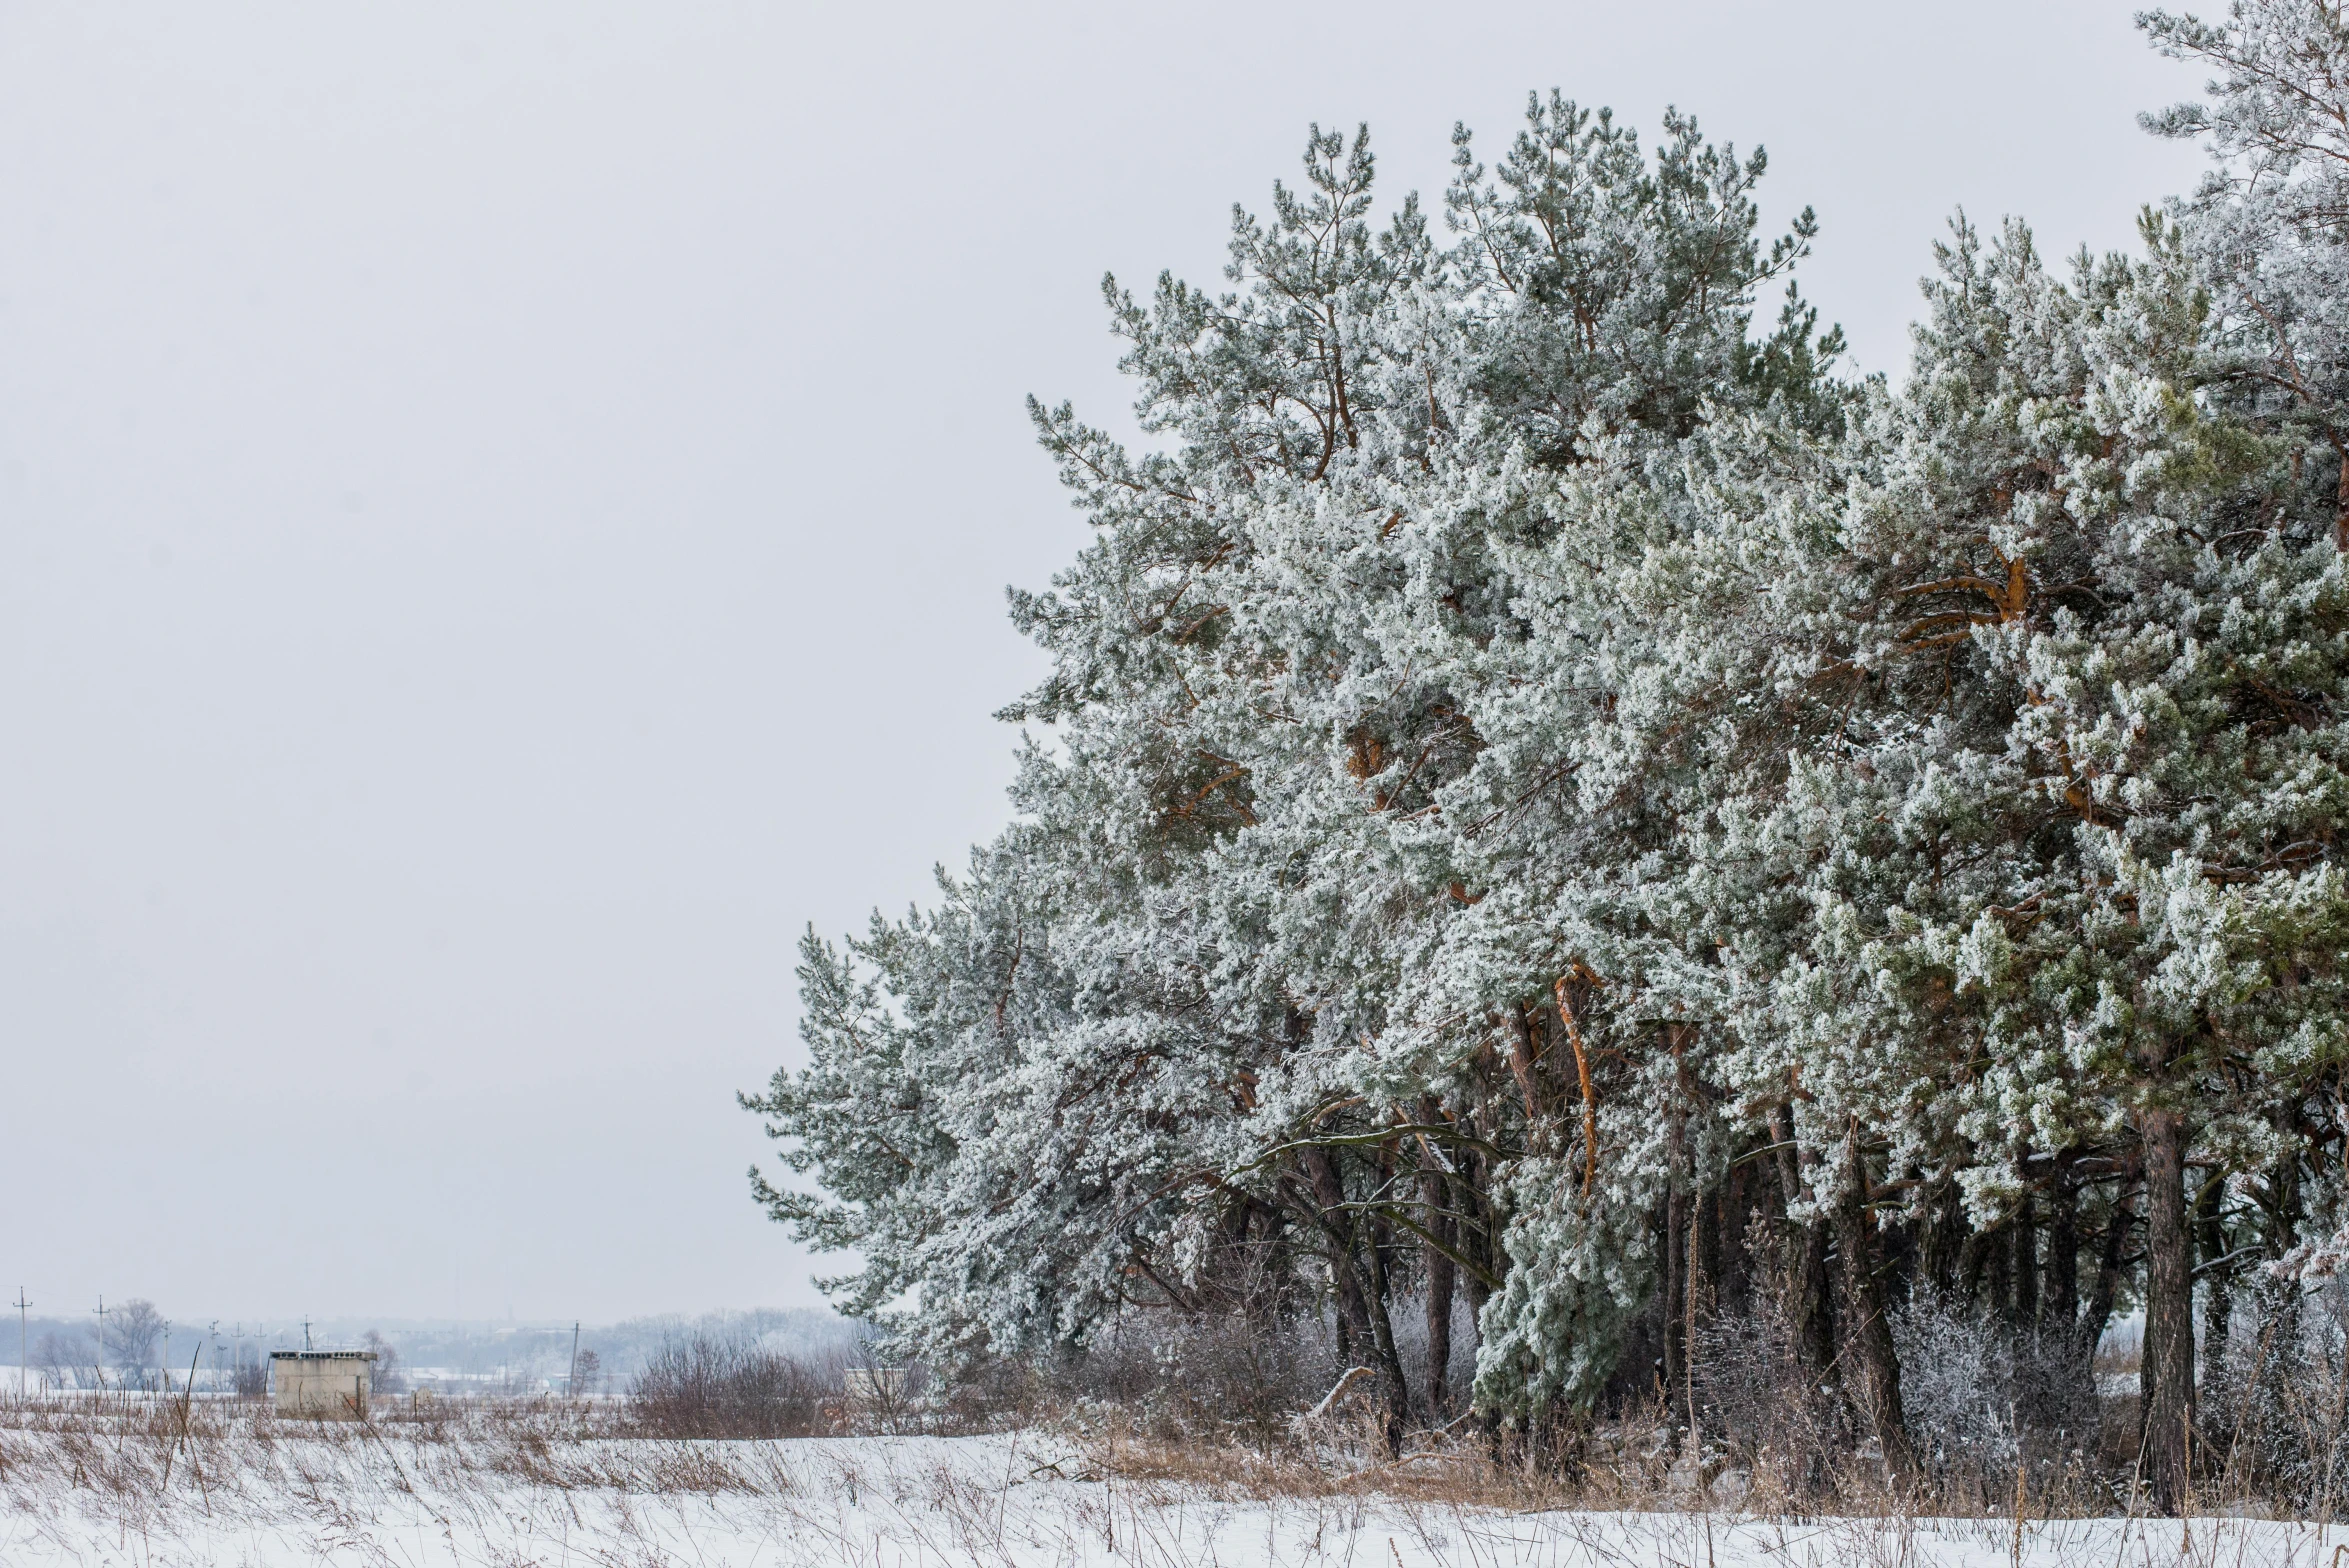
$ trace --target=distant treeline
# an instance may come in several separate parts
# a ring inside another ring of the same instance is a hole
[[[98,1317],[94,1310],[83,1319],[57,1315],[28,1315],[18,1333],[0,1334],[0,1367],[28,1366],[57,1385],[80,1386],[102,1365],[111,1373],[159,1373],[168,1343],[171,1368],[182,1377],[195,1357],[202,1372],[229,1368],[305,1343],[302,1319],[249,1320],[170,1317],[136,1297],[108,1310],[104,1355],[98,1356]],[[377,1341],[395,1354],[410,1377],[438,1374],[532,1385],[568,1377],[575,1336],[572,1322],[371,1318],[310,1319],[310,1343],[321,1346],[357,1346]],[[854,1346],[862,1326],[823,1309],[754,1309],[640,1317],[607,1324],[581,1323],[575,1344],[615,1388],[653,1358],[665,1344],[695,1338],[753,1345],[817,1360]]]

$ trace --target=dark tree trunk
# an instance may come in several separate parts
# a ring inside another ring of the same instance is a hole
[[[1672,1048],[1676,1063],[1676,1098],[1679,1192],[1679,1232],[1682,1247],[1677,1322],[1681,1359],[1678,1382],[1693,1440],[1701,1440],[1702,1431],[1697,1388],[1699,1354],[1697,1323],[1705,1308],[1707,1195],[1699,1186],[1696,1149],[1689,1132],[1690,1117],[1700,1111],[1704,1102],[1687,1054],[1695,1032],[1692,1025],[1671,1025]]]
[[[1685,1248],[1686,1271],[1682,1305],[1683,1386],[1692,1438],[1701,1442],[1703,1432],[1698,1383],[1700,1359],[1697,1325],[1706,1308],[1703,1234],[1707,1207],[1702,1196],[1692,1191],[1688,1199],[1689,1231]]]
[[[2012,1224],[2001,1224],[1981,1235],[1979,1245],[1981,1264],[1979,1298],[1987,1303],[1989,1312],[1998,1317],[2012,1319]]]
[[[1489,1297],[1485,1274],[1498,1279],[1505,1271],[1506,1261],[1491,1238],[1492,1213],[1484,1198],[1486,1164],[1482,1157],[1471,1152],[1461,1155],[1458,1191],[1459,1213],[1455,1223],[1461,1255],[1482,1267],[1483,1274],[1474,1269],[1462,1271],[1461,1280],[1467,1296],[1472,1336],[1468,1348],[1472,1360],[1476,1352],[1481,1314]]]
[[[2057,1154],[2049,1194],[2049,1215],[2045,1288],[2041,1302],[2041,1321],[2067,1329],[2075,1323],[2078,1309],[2078,1200],[2074,1179],[2072,1150]]]
[[[2278,1279],[2259,1271],[2250,1279],[2249,1304],[2255,1316],[2252,1364],[2237,1406],[2244,1423],[2271,1429],[2284,1425],[2287,1411],[2299,1401],[2286,1394],[2282,1386],[2301,1362],[2304,1309],[2307,1299],[2299,1282]],[[2280,1258],[2295,1245],[2299,1230],[2301,1199],[2297,1164],[2288,1161],[2247,1188],[2260,1214],[2256,1222],[2259,1249],[2269,1259]],[[2347,1149],[2333,1155],[2338,1161]]]
[[[1355,1227],[1345,1209],[1344,1186],[1333,1156],[1326,1148],[1308,1147],[1299,1155],[1320,1211],[1319,1222],[1329,1242],[1331,1280],[1339,1311],[1339,1346],[1341,1359],[1352,1362],[1371,1341],[1369,1316],[1355,1254]]]
[[[1364,1224],[1361,1211],[1349,1208],[1343,1179],[1333,1150],[1311,1145],[1300,1151],[1300,1164],[1319,1212],[1314,1216],[1330,1245],[1330,1269],[1340,1315],[1341,1354],[1360,1354],[1366,1347],[1377,1357],[1385,1410],[1385,1439],[1390,1453],[1399,1453],[1410,1406],[1386,1308],[1387,1275],[1372,1225]],[[1294,1042],[1308,1034],[1303,1015],[1291,1008],[1284,1019],[1284,1034]]]
[[[2123,1262],[2135,1218],[2130,1208],[2128,1184],[2125,1179],[2114,1195],[2111,1211],[2102,1237],[2096,1278],[2077,1326],[2081,1365],[2091,1365],[2116,1303],[2123,1276]]]
[[[1683,1025],[1665,1026],[1676,1065],[1676,1082],[1666,1128],[1668,1194],[1664,1214],[1663,1373],[1665,1404],[1668,1409],[1681,1402],[1686,1379],[1686,1344],[1684,1332],[1688,1316],[1689,1241],[1691,1236],[1692,1195],[1688,1175],[1686,1067],[1679,1065],[1683,1054]]]
[[[1667,1196],[1664,1220],[1664,1277],[1660,1303],[1663,1316],[1663,1390],[1667,1407],[1678,1406],[1685,1379],[1682,1332],[1686,1316],[1687,1245],[1687,1194],[1676,1189]]]
[[[1734,1170],[1704,1196],[1700,1224],[1699,1271],[1705,1285],[1705,1299],[1698,1303],[1700,1313],[1719,1313],[1735,1291],[1738,1268],[1734,1179]]]
[[[1512,1005],[1504,1011],[1502,1021],[1509,1048],[1509,1066],[1521,1092],[1529,1134],[1543,1121],[1543,1097],[1541,1093],[1536,1049],[1522,1009]]]
[[[1471,1318],[1481,1311],[1489,1293],[1488,1277],[1497,1279],[1505,1273],[1506,1261],[1491,1238],[1494,1225],[1490,1203],[1485,1198],[1481,1179],[1482,1163],[1464,1163],[1456,1189],[1458,1207],[1454,1222],[1457,1248],[1462,1259],[1475,1266],[1459,1271],[1459,1282],[1467,1295]]]
[[[2013,1320],[2020,1327],[2028,1327],[2037,1321],[2039,1306],[2039,1273],[2035,1194],[2026,1188],[2016,1209],[2012,1226]]]
[[[2138,1126],[2143,1152],[2146,1193],[2146,1320],[2141,1373],[2144,1450],[2148,1483],[2156,1507],[2173,1515],[2186,1506],[2191,1486],[2191,1428],[2194,1406],[2194,1335],[2192,1319],[2192,1246],[2185,1189],[2183,1117],[2174,1110],[2152,1109],[2139,1113]]]
[[[2198,1247],[2205,1292],[2203,1331],[2199,1355],[2202,1376],[2207,1384],[2226,1366],[2233,1311],[2232,1268],[2223,1261],[2228,1253],[2222,1209],[2225,1185],[2221,1173],[2214,1172],[2200,1187],[2195,1208]]]
[[[1958,1249],[1956,1271],[1956,1293],[1970,1309],[1978,1308],[1983,1299],[1985,1282],[1994,1234],[1968,1228]]]
[[[1387,1213],[1381,1210],[1366,1215],[1369,1240],[1376,1253],[1374,1276],[1391,1280],[1395,1276],[1397,1249],[1394,1223]],[[1378,1192],[1388,1193],[1396,1190],[1398,1156],[1394,1139],[1378,1145]],[[1386,1289],[1382,1285],[1382,1298]]]
[[[1814,1376],[1824,1375],[1836,1360],[1829,1311],[1829,1227],[1819,1220],[1801,1224],[1787,1217],[1787,1265],[1790,1288],[1789,1312],[1796,1348],[1806,1370]],[[1790,1206],[1804,1197],[1803,1171],[1815,1162],[1815,1156],[1796,1148],[1791,1110],[1780,1106],[1771,1113],[1770,1130],[1776,1149],[1782,1204]]]
[[[1322,1213],[1320,1221],[1333,1247],[1331,1268],[1343,1329],[1340,1346],[1356,1355],[1371,1354],[1380,1377],[1386,1441],[1390,1452],[1399,1452],[1409,1409],[1408,1392],[1396,1350],[1386,1305],[1387,1283],[1382,1261],[1356,1211],[1347,1210],[1343,1182],[1330,1149],[1310,1146],[1300,1153]]]
[[[1954,1297],[1960,1273],[1960,1260],[1969,1234],[1954,1182],[1944,1178],[1938,1181],[1920,1223],[1916,1277],[1938,1296],[1947,1300]]]
[[[1742,1315],[1752,1310],[1754,1275],[1757,1260],[1749,1244],[1758,1234],[1757,1224],[1768,1224],[1768,1200],[1762,1189],[1775,1185],[1774,1177],[1767,1175],[1764,1161],[1743,1159],[1732,1162],[1724,1185],[1719,1191],[1719,1211],[1715,1228],[1718,1262],[1710,1265],[1713,1286],[1712,1308],[1716,1313]]]
[[[1383,1252],[1374,1244],[1366,1248],[1370,1277],[1367,1303],[1373,1340],[1382,1373],[1384,1413],[1383,1434],[1389,1455],[1400,1455],[1410,1410],[1409,1395],[1390,1318],[1391,1278],[1385,1264]]]
[[[1279,1277],[1272,1261],[1278,1252],[1271,1242],[1271,1211],[1243,1195],[1233,1204],[1226,1218],[1224,1244],[1234,1263],[1230,1273],[1240,1312],[1258,1333],[1270,1331],[1279,1313]]]
[[[1450,1372],[1452,1319],[1455,1307],[1456,1267],[1450,1259],[1431,1251],[1428,1262],[1427,1297],[1425,1302],[1427,1350],[1426,1397],[1430,1414],[1439,1424],[1449,1412],[1448,1381]],[[1438,1238],[1449,1243],[1450,1220],[1446,1220]]]
[[[1449,1199],[1450,1176],[1434,1163],[1422,1166],[1421,1189],[1425,1226],[1436,1242],[1424,1249],[1425,1264],[1427,1364],[1425,1378],[1427,1407],[1432,1419],[1440,1423],[1448,1411],[1447,1383],[1451,1354],[1451,1323],[1454,1307],[1456,1265],[1442,1248],[1457,1246],[1457,1234]],[[1434,1125],[1441,1119],[1441,1107],[1432,1097],[1422,1100],[1420,1113],[1423,1124]]]
[[[1867,1206],[1867,1178],[1856,1121],[1848,1134],[1845,1147],[1846,1171],[1836,1213],[1837,1244],[1842,1258],[1842,1338],[1854,1364],[1850,1381],[1857,1411],[1879,1445],[1888,1482],[1904,1487],[1914,1475],[1914,1458],[1905,1427],[1897,1359],[1876,1271],[1875,1227]]]

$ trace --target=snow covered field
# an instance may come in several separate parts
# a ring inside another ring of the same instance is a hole
[[[1033,1438],[857,1438],[754,1443],[417,1441],[393,1432],[249,1440],[171,1459],[147,1437],[105,1438],[19,1431],[0,1434],[0,1564],[14,1568],[305,1568],[329,1563],[381,1568],[722,1568],[1125,1565],[1240,1568],[1325,1564],[1364,1568],[1699,1565],[1995,1565],[2019,1561],[2009,1521],[1741,1520],[1724,1515],[1529,1513],[1371,1496],[1248,1498],[1214,1487],[1095,1477],[1070,1449]],[[2019,1543],[2022,1563],[2105,1568],[2177,1563],[2330,1567],[2349,1530],[2220,1518],[2190,1522],[2064,1521],[2028,1524]]]

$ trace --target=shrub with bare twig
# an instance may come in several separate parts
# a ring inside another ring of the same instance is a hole
[[[829,1429],[824,1407],[839,1385],[836,1372],[751,1343],[698,1333],[660,1345],[629,1385],[626,1408],[631,1427],[648,1435],[676,1438],[765,1438],[810,1436]]]

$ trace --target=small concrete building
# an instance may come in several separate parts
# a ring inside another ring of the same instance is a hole
[[[272,1351],[271,1379],[276,1415],[324,1419],[363,1419],[367,1413],[376,1353],[371,1351],[334,1350]]]

